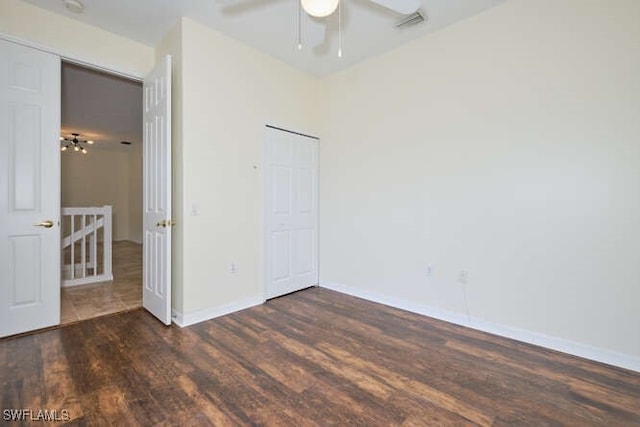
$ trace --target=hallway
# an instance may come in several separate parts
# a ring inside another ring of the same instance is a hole
[[[133,310],[142,306],[142,245],[128,241],[114,241],[112,248],[112,262],[114,281],[104,282],[61,289],[61,325],[64,325],[109,314]]]

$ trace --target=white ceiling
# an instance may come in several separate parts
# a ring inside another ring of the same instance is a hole
[[[122,149],[128,149],[134,146],[121,145],[120,141],[128,141],[140,145],[142,137],[142,88],[140,83],[80,67],[63,62],[62,72],[61,103],[61,136],[69,137],[71,133],[79,133],[82,140],[95,140],[95,146],[86,146],[89,151],[95,148]]]
[[[239,40],[298,68],[319,76],[324,76],[365,59],[379,54],[431,31],[437,30],[474,15],[507,0],[422,0],[422,9],[428,17],[427,23],[397,31],[393,24],[402,16],[374,4],[367,0],[344,0],[344,34],[343,57],[337,58],[337,13],[327,18],[327,38],[325,44],[312,49],[306,45],[301,52],[297,48],[297,0],[82,0],[85,6],[84,14],[75,14],[65,9],[62,0],[23,0],[34,5],[84,22],[154,47],[183,15]]]

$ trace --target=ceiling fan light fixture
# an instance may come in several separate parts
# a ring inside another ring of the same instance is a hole
[[[305,12],[314,17],[322,18],[331,15],[337,8],[340,0],[300,0],[303,8]]]

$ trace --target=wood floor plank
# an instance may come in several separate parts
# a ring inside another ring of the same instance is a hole
[[[319,288],[313,288],[270,301],[266,304],[182,329],[164,326],[142,310],[95,319],[31,335],[0,340],[0,409],[30,408],[68,410],[72,425],[195,425],[339,426],[348,425],[444,426],[495,425],[640,426],[640,374],[476,331]]]

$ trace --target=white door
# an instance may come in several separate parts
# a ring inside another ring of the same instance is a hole
[[[143,307],[168,326],[171,322],[171,227],[173,223],[171,217],[171,56],[166,56],[143,81],[143,119],[144,123],[143,138],[143,223],[144,230],[143,247]]]
[[[264,262],[266,298],[272,298],[312,286],[318,284],[317,240],[318,218],[317,171],[318,139],[274,128],[266,127],[266,133],[264,155],[264,179],[265,185],[264,196],[265,247]]]
[[[60,318],[60,159],[59,142],[60,120],[60,60],[57,56],[9,42],[0,40],[0,337],[24,332],[59,324]]]

